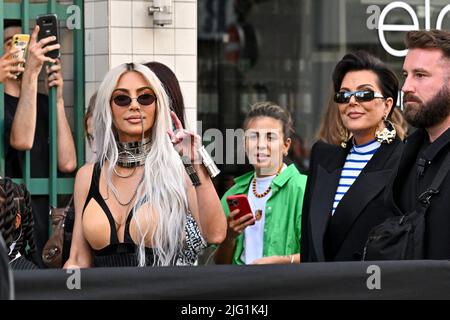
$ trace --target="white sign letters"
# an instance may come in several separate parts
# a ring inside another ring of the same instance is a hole
[[[382,10],[378,20],[378,33],[381,44],[386,51],[393,56],[402,57],[406,55],[408,49],[402,50],[398,50],[391,47],[386,40],[385,35],[385,31],[401,31],[405,32],[420,29],[418,17],[412,6],[402,1],[396,1],[389,4]],[[412,17],[412,24],[406,25],[385,24],[386,17],[393,9],[404,9]],[[425,0],[425,29],[430,31],[431,27],[430,0]],[[443,20],[450,10],[450,4],[441,9],[436,22],[436,29],[441,29]],[[370,12],[378,13],[371,8]],[[372,15],[369,19],[373,19]]]

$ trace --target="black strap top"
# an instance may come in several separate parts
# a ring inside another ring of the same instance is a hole
[[[108,220],[111,229],[110,236],[110,245],[120,243],[117,236],[116,224],[112,214],[109,208],[104,199],[100,193],[100,189],[99,185],[101,170],[100,163],[96,163],[94,167],[91,182],[90,188],[83,209],[83,214],[89,202],[92,198],[99,204],[106,216]],[[131,211],[130,211],[127,217],[125,225],[124,239],[124,243],[134,243],[130,235],[129,229],[132,216]]]
[[[110,267],[133,266],[138,265],[137,252],[137,247],[131,237],[129,229],[132,216],[131,212],[128,214],[125,225],[124,236],[124,242],[119,242],[115,221],[109,208],[105,201],[101,195],[99,186],[101,170],[100,162],[94,165],[90,187],[83,209],[83,215],[86,208],[92,198],[98,203],[108,220],[110,227],[110,241],[107,246],[99,250],[93,250],[93,258],[94,266],[99,267]],[[146,265],[152,265],[154,260],[153,250],[150,248],[145,248],[146,254]]]
[[[98,161],[94,166],[90,187],[83,209],[83,215],[86,208],[92,198],[97,202],[108,219],[110,227],[110,241],[107,246],[99,250],[93,250],[93,258],[94,266],[101,267],[138,266],[137,250],[137,246],[133,241],[130,234],[130,223],[133,215],[131,210],[128,215],[125,223],[124,238],[124,242],[120,242],[117,235],[116,224],[112,214],[108,206],[100,193],[99,185],[101,172],[101,167]],[[208,245],[202,236],[194,218],[189,211],[187,216],[185,229],[186,237],[185,245],[174,264],[181,265],[191,265],[195,263],[199,253]],[[145,248],[146,258],[146,265],[153,265],[155,257],[152,248]]]

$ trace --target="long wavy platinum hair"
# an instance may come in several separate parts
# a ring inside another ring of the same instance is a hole
[[[156,118],[150,133],[151,141],[151,149],[146,159],[143,179],[138,188],[132,212],[138,231],[138,258],[139,266],[146,266],[145,251],[145,239],[149,236],[152,241],[154,256],[155,254],[154,265],[173,265],[184,243],[184,229],[186,222],[186,213],[188,209],[187,192],[184,176],[184,167],[180,157],[174,148],[167,133],[168,129],[173,127],[170,112],[170,101],[163,86],[157,76],[148,68],[140,64],[123,64],[109,71],[100,85],[94,110],[93,117],[95,125],[94,134],[94,141],[97,152],[96,159],[101,165],[106,164],[106,180],[111,191],[117,193],[112,183],[112,174],[118,158],[118,149],[110,102],[112,94],[115,89],[120,78],[124,73],[132,71],[138,72],[146,79],[156,95]],[[135,210],[146,203],[153,209],[154,217],[150,210]],[[156,231],[149,235],[150,223],[156,223]],[[147,227],[143,227],[142,220]]]

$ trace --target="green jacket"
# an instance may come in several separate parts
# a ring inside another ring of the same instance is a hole
[[[306,176],[299,173],[294,164],[291,164],[276,177],[272,182],[272,194],[266,203],[263,248],[263,256],[288,255],[300,252],[301,219],[303,200],[307,178]],[[253,170],[235,179],[235,185],[226,192],[221,200],[222,206],[227,217],[230,212],[226,200],[227,196],[239,194],[248,194],[250,184],[254,176]],[[234,264],[245,264],[240,258],[244,248],[244,232],[236,240],[236,244],[232,262]]]

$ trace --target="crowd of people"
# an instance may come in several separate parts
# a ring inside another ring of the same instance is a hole
[[[141,266],[196,265],[205,247],[213,248],[215,264],[291,264],[332,261],[362,261],[370,231],[390,218],[413,212],[428,201],[425,219],[423,259],[450,259],[450,218],[446,204],[450,196],[450,175],[446,173],[438,190],[429,190],[450,152],[450,31],[408,31],[406,39],[408,52],[403,65],[404,80],[400,81],[395,74],[383,61],[364,51],[348,53],[336,65],[330,78],[333,86],[319,134],[307,161],[302,140],[294,131],[291,116],[285,107],[273,102],[263,101],[254,104],[243,121],[245,154],[253,170],[235,179],[234,184],[220,200],[212,181],[219,171],[202,145],[201,137],[186,128],[183,98],[176,75],[166,66],[158,62],[122,64],[109,71],[90,100],[85,117],[86,136],[94,157],[77,171],[74,187],[75,220],[70,254],[64,268]],[[45,64],[47,88],[56,87],[58,170],[62,172],[74,172],[77,164],[74,143],[65,112],[60,60],[45,56],[49,51],[59,48],[52,37],[38,40],[38,26],[33,30],[26,60],[13,58],[11,38],[22,31],[19,21],[5,21],[3,40],[6,52],[0,59],[0,81],[4,84],[5,102],[4,136],[6,176],[16,178],[22,177],[25,150],[31,150],[31,177],[48,177],[49,132],[48,128],[49,98],[37,92],[38,77]],[[40,256],[48,235],[49,197],[29,194],[25,187],[16,185],[7,177],[0,181],[0,230],[9,251],[11,266],[16,269],[44,267]],[[396,107],[399,89],[403,92],[403,112]],[[232,199],[240,199],[242,207],[230,208]],[[408,124],[417,130],[408,132]],[[247,201],[250,209],[244,212]]]

